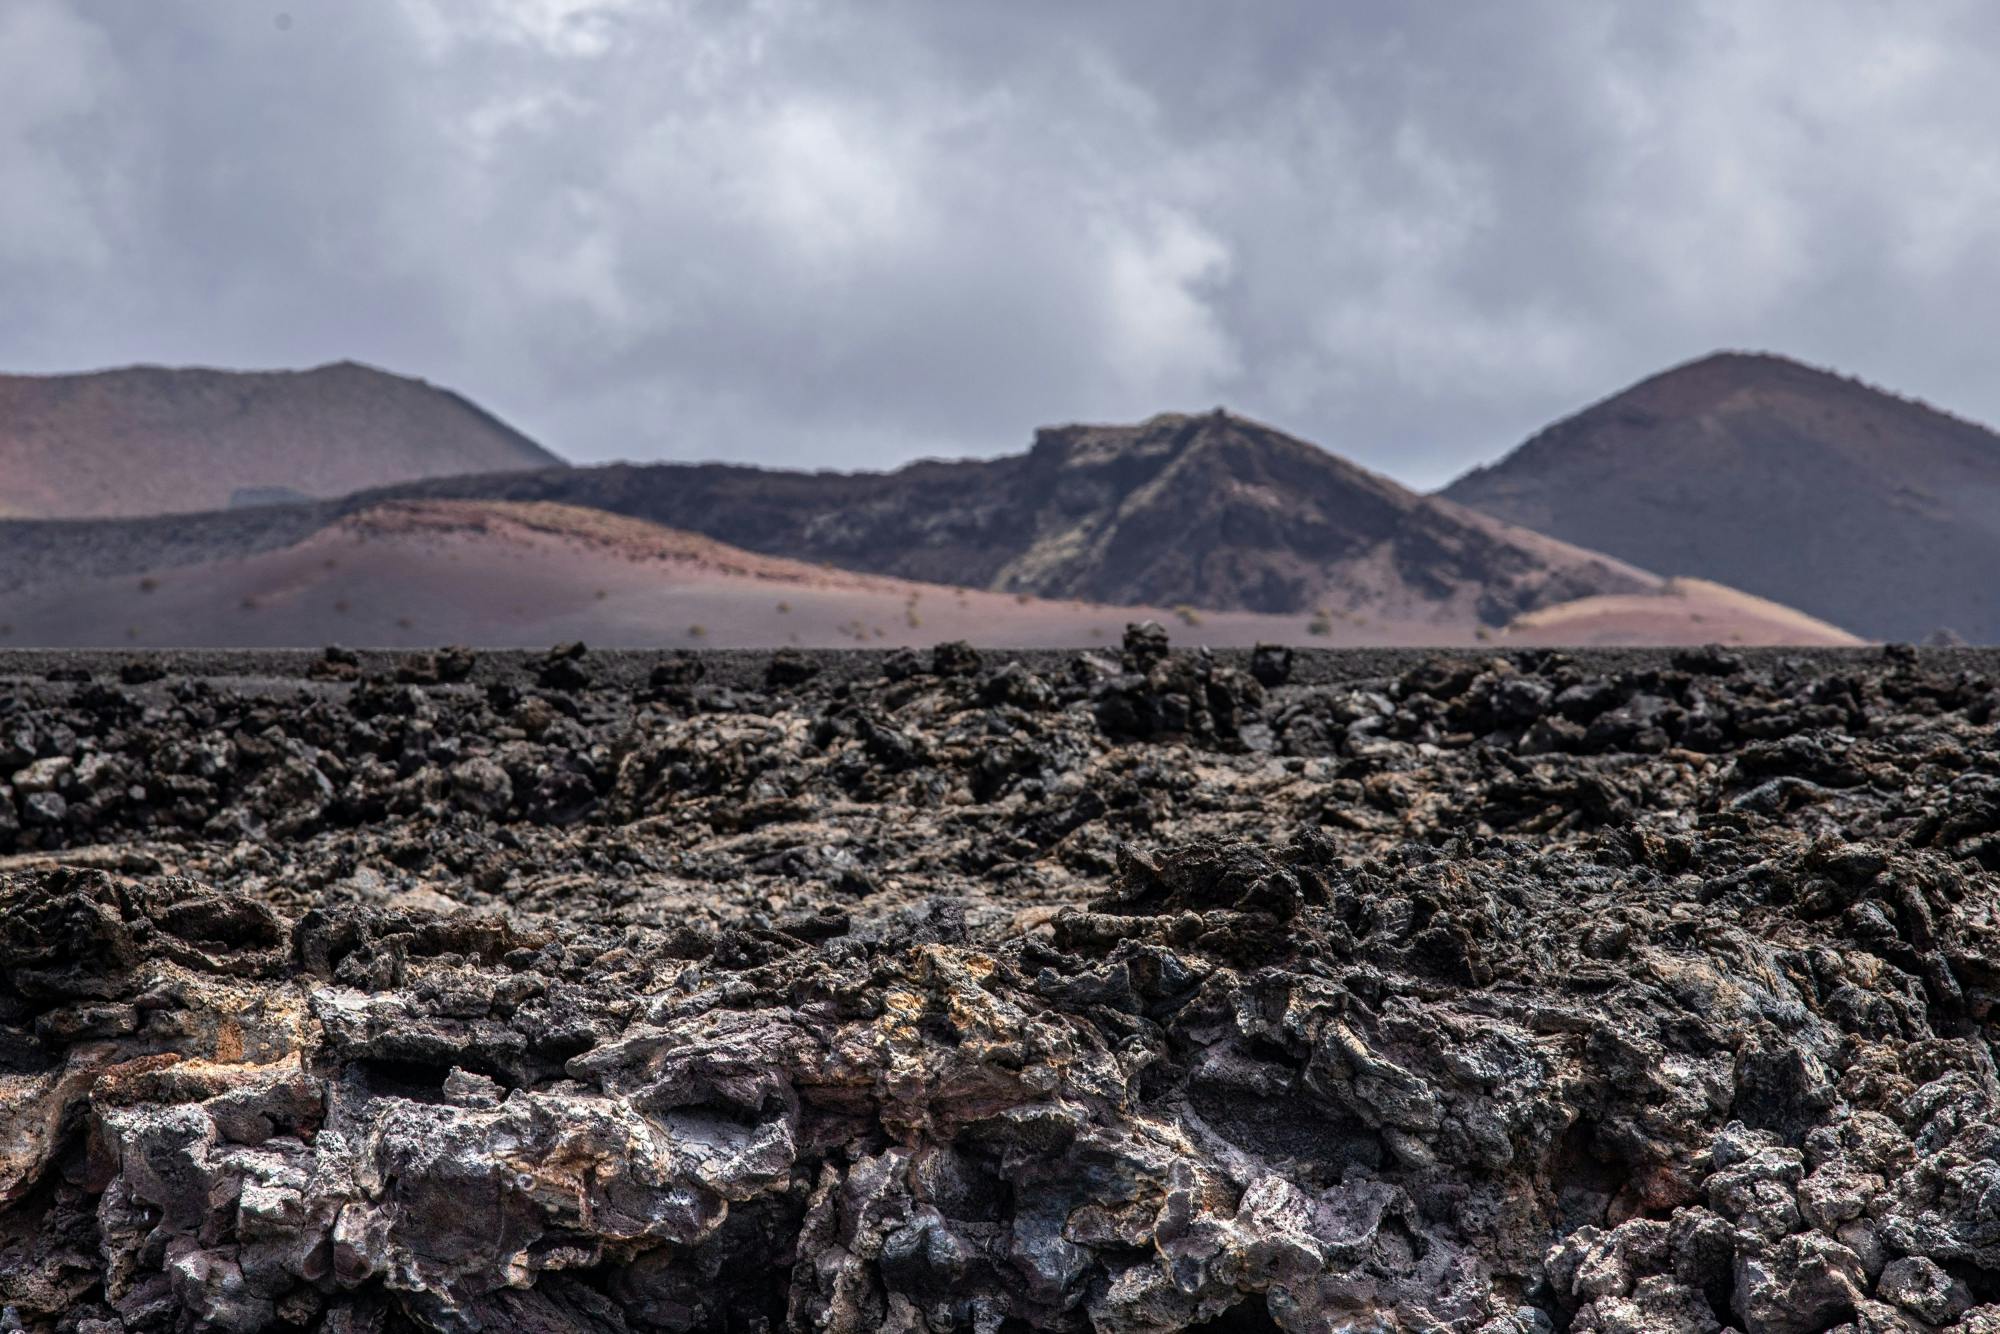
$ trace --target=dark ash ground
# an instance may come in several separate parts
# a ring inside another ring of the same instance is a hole
[[[2000,1331],[2000,1098],[1993,1003],[2000,986],[2000,655],[1968,651],[1275,656],[1174,654],[1142,635],[1110,654],[212,654],[0,656],[0,1330],[966,1330]]]

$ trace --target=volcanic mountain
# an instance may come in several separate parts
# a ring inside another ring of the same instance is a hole
[[[432,476],[558,466],[561,460],[515,430],[451,391],[347,361],[306,371],[250,372],[142,367],[55,376],[0,376],[0,517],[118,516],[221,509],[229,506],[341,495],[361,489]]]
[[[1321,609],[1415,622],[1503,624],[1522,612],[1584,596],[1645,591],[1659,582],[1638,569],[1416,493],[1270,427],[1221,412],[1161,415],[1135,426],[1069,426],[1042,430],[1028,453],[985,460],[917,463],[890,473],[790,473],[721,465],[623,466],[440,480],[395,489],[397,496],[558,502],[639,517],[758,552],[916,580],[1054,598],[1295,614]]]
[[[1946,626],[1975,642],[2000,642],[2000,600],[1992,592],[2000,567],[2000,434],[1924,405],[1776,356],[1726,353],[1667,371],[1546,429],[1497,463],[1464,476],[1440,494],[1452,501],[1654,570],[1718,580],[1874,637],[1917,639]]]

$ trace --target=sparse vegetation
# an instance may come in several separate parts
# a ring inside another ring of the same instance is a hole
[[[781,614],[788,614],[792,609],[789,601],[781,601],[776,604],[776,611]]]
[[[912,628],[919,628],[923,623],[921,616],[915,610],[913,605],[906,609],[905,616],[907,625]]]
[[[1017,604],[1025,606],[1032,602],[1033,599],[1031,594],[1026,592],[1016,592],[1015,597]]]
[[[595,600],[602,601],[608,599],[608,590],[601,588],[597,588],[594,593]]]
[[[138,583],[139,592],[150,594],[159,588],[159,581],[155,576],[148,575],[141,578]]]
[[[259,605],[257,598],[253,595],[246,595],[241,598],[239,605],[240,609],[246,611],[253,611],[258,609]]]
[[[1194,608],[1185,604],[1181,604],[1173,608],[1174,615],[1185,625],[1192,627],[1202,625],[1202,617]]]
[[[397,627],[406,631],[414,629],[414,621],[408,616],[400,616],[396,618],[395,623]]]
[[[351,602],[345,598],[335,599],[333,605],[333,609],[336,613],[345,614],[351,611]]]
[[[689,626],[687,631],[688,637],[695,639],[701,639],[705,637],[707,633],[705,626],[697,623]]]
[[[1475,628],[1474,634],[1476,640],[1483,642],[1491,641],[1494,637],[1491,629],[1483,624]]]
[[[1314,616],[1307,624],[1307,632],[1311,635],[1319,637],[1329,636],[1332,632],[1333,626],[1331,619],[1323,612]]]

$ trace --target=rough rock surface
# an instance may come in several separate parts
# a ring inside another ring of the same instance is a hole
[[[0,1330],[935,1330],[2000,1331],[2000,1091],[1992,1007],[2000,981],[2000,689],[1970,653],[1466,658],[1314,681],[1311,655],[1209,658],[1135,632],[1120,655],[891,654],[836,668],[805,654],[722,671],[717,658],[658,657],[645,677],[573,645],[529,661],[327,655],[309,678],[193,678],[148,662],[0,681]]]

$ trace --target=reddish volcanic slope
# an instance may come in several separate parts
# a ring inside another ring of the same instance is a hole
[[[538,647],[569,638],[605,646],[921,646],[955,638],[1008,647],[1115,645],[1127,620],[1160,619],[1181,642],[1233,647],[1268,641],[1323,646],[1458,645],[1575,641],[1638,644],[1706,642],[1824,644],[1854,642],[1839,631],[1794,617],[1743,615],[1728,590],[1656,590],[1551,607],[1523,637],[1482,626],[1474,618],[1405,620],[1328,608],[1305,615],[1118,606],[928,584],[749,553],[702,537],[599,511],[542,503],[390,500],[348,513],[290,546],[167,568],[144,576],[79,573],[0,593],[0,646],[286,646],[335,642],[387,646],[465,642],[479,645]]]
[[[58,376],[0,376],[0,518],[124,516],[205,510],[300,496],[322,497],[432,476],[559,466],[561,461],[517,431],[448,390],[345,361],[302,372],[249,372],[141,367]]]

